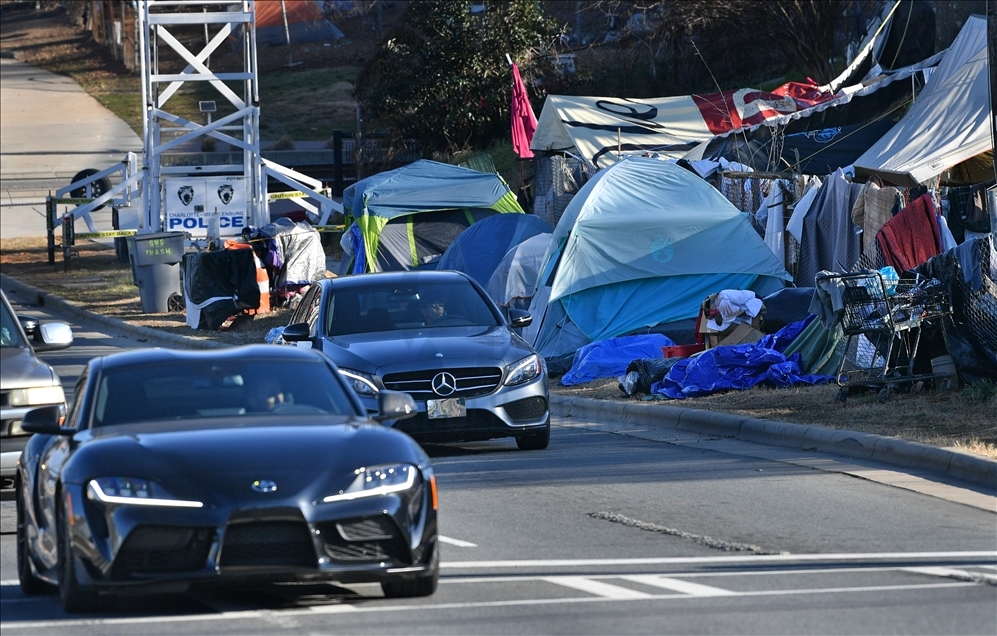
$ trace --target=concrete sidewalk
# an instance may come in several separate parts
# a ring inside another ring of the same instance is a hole
[[[690,409],[671,405],[607,401],[551,394],[551,412],[561,417],[597,419],[631,427],[635,425],[658,431],[691,431],[719,438],[730,438],[775,447],[789,448],[808,453],[819,452],[884,463],[908,470],[936,474],[983,487],[982,496],[986,498],[997,495],[997,461],[963,452],[894,438],[852,431],[758,419],[720,412]],[[63,299],[0,274],[0,286],[9,297],[25,304],[40,304],[78,319],[89,320],[148,339],[151,346],[160,345],[175,348],[216,348],[224,346],[219,343],[158,332],[153,329],[135,326],[117,319],[90,313]]]
[[[126,123],[88,94],[72,79],[42,70],[8,57],[0,57],[0,211],[0,236],[5,238],[46,236],[44,202],[47,195],[71,183],[74,175],[87,168],[102,170],[121,162],[128,151],[142,153],[143,141]],[[100,231],[111,229],[110,206],[91,214]],[[85,223],[80,221],[76,230],[85,231]]]

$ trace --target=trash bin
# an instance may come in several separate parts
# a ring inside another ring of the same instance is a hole
[[[128,255],[131,263],[134,283],[139,287],[142,311],[146,313],[165,313],[170,310],[170,297],[181,295],[180,263],[183,258],[186,237],[184,232],[159,232],[128,237]]]

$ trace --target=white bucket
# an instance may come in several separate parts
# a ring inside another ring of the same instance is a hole
[[[952,390],[958,387],[958,383],[954,361],[950,355],[946,355],[933,358],[931,361],[932,371],[933,375],[946,376],[936,379],[936,387],[940,390]]]

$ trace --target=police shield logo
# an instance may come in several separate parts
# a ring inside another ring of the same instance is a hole
[[[189,185],[182,185],[178,190],[178,196],[181,201],[185,206],[189,205],[192,201],[194,197],[194,188]]]
[[[223,204],[229,204],[232,200],[234,195],[234,191],[233,186],[226,184],[219,186],[217,193],[219,197]]]

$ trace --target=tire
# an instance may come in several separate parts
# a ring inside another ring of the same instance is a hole
[[[522,450],[542,450],[548,447],[550,439],[550,422],[549,417],[544,429],[538,433],[527,435],[518,436],[516,440],[518,448]]]
[[[60,600],[64,611],[68,613],[85,613],[105,609],[112,603],[113,599],[107,597],[101,598],[95,587],[81,584],[76,575],[76,560],[72,550],[70,536],[70,529],[66,521],[67,517],[65,506],[65,502],[60,493],[58,496],[60,500],[58,520],[58,531],[59,547],[58,556],[59,590]]]
[[[434,575],[410,580],[392,581],[381,582],[381,588],[386,598],[404,598],[423,597],[432,595],[437,589],[439,575],[438,571]]]
[[[92,198],[96,198],[108,192],[111,188],[111,183],[105,176],[91,183]],[[98,173],[99,170],[90,168],[78,172],[72,179],[71,184]],[[71,198],[85,198],[86,194],[86,186],[72,190],[69,194]],[[99,210],[105,207],[106,203],[94,209]]]
[[[16,531],[17,553],[17,566],[20,589],[25,595],[30,596],[54,593],[55,588],[35,575],[30,565],[30,550],[27,542],[25,530],[25,518],[23,497],[18,488],[17,501],[17,524]]]

